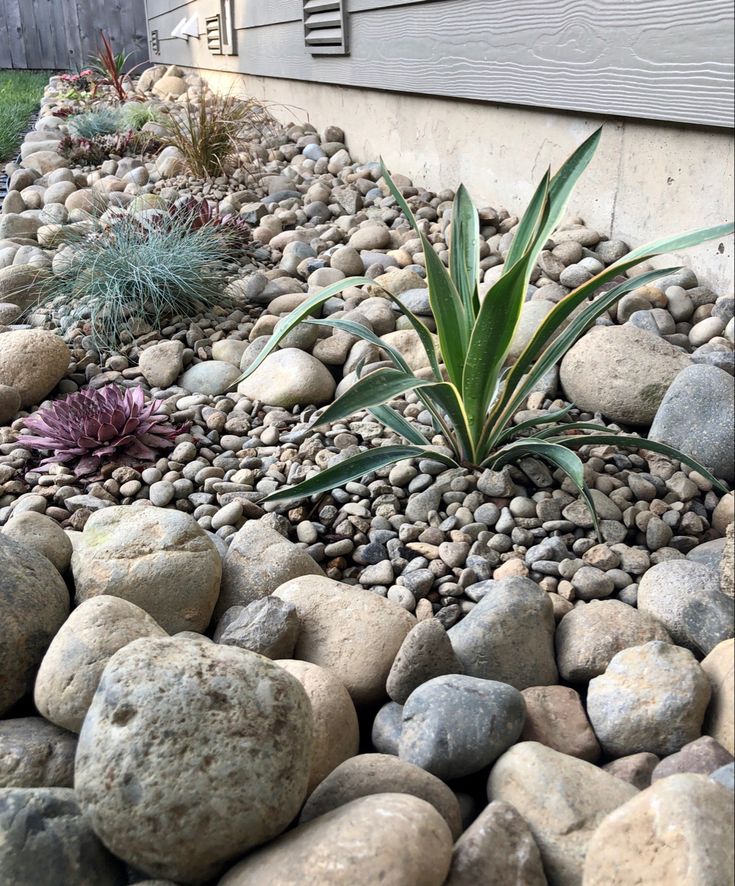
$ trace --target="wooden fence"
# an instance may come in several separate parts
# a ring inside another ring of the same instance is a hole
[[[115,49],[133,52],[131,65],[148,59],[147,30],[145,0],[0,0],[0,69],[78,70],[83,68],[91,55],[97,51],[101,28],[109,36]]]

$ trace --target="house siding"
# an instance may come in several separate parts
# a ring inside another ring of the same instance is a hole
[[[345,56],[312,57],[304,45],[300,0],[235,0],[238,56],[210,55],[202,38],[185,41],[167,36],[182,17],[197,15],[203,33],[203,18],[219,12],[220,0],[148,0],[149,27],[159,30],[160,54],[152,60],[229,72],[522,106],[729,128],[734,121],[732,6],[730,0],[605,0],[397,0],[347,0],[350,53]]]

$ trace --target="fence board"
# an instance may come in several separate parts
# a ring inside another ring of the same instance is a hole
[[[100,30],[104,28],[116,51],[124,50],[132,53],[131,64],[145,62],[148,58],[145,0],[0,0],[0,68],[55,70],[72,70],[83,67],[98,48]]]

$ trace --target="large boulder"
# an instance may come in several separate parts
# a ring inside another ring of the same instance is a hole
[[[502,800],[514,807],[528,824],[540,850],[547,878],[551,886],[581,886],[583,866],[589,843],[597,827],[608,814],[638,793],[636,788],[588,762],[558,752],[535,742],[523,742],[512,747],[495,764],[491,771],[488,784],[488,796],[491,801]]]
[[[331,401],[337,384],[326,366],[310,354],[297,348],[286,348],[270,354],[253,373],[239,384],[237,389],[239,393],[250,399],[260,401],[268,405],[279,406],[289,409],[299,405],[323,405]]]
[[[219,882],[219,886],[302,886],[309,883],[324,886],[374,886],[380,882],[394,886],[442,886],[449,868],[452,852],[452,837],[446,822],[431,804],[417,797],[392,793],[361,797],[293,830],[234,866]]]
[[[64,531],[57,522],[46,515],[33,511],[24,511],[11,517],[3,531],[6,536],[22,544],[35,550],[47,558],[62,575],[66,571],[70,562],[72,551],[72,545],[68,535]]]
[[[705,564],[682,559],[664,561],[655,565],[642,576],[639,585],[637,602],[639,610],[657,619],[668,631],[675,642],[696,652],[707,654],[720,642],[733,636],[733,618],[735,614],[735,602],[733,598],[721,593],[719,574]]]
[[[71,566],[76,587],[76,600],[80,602],[102,594],[120,597],[142,608],[165,630],[171,633],[185,630],[202,631],[208,626],[218,596],[222,569],[219,552],[205,532],[191,516],[171,509],[119,507],[107,508],[92,514],[85,526],[72,557]]]
[[[144,610],[129,601],[114,596],[100,595],[84,601],[74,610],[55,636],[40,665],[34,690],[34,699],[39,712],[50,721],[72,732],[79,732],[106,664],[116,651],[134,640],[144,637],[164,637],[168,635]]]
[[[282,668],[262,656],[200,639],[138,639],[119,650],[107,664],[80,734],[76,761],[75,786],[84,815],[105,844],[119,857],[152,876],[193,884],[212,878],[229,861],[282,832],[296,815],[306,794],[312,741],[312,720],[309,700],[300,683]]]
[[[69,612],[69,595],[65,584],[58,572],[44,556],[0,533],[0,717],[32,687],[36,669],[52,639],[63,623]]]
[[[0,721],[0,788],[72,787],[77,737],[40,717],[20,717]]]
[[[69,349],[60,336],[53,332],[41,329],[20,329],[7,332],[3,334],[0,350],[0,383],[14,388],[20,396],[22,409],[39,404],[57,385],[68,369],[70,357]]]
[[[444,886],[503,886],[510,883],[519,886],[546,886],[547,882],[538,847],[528,826],[520,814],[509,804],[502,801],[496,801],[488,804],[455,844],[451,868]]]
[[[394,659],[404,639],[416,621],[403,607],[362,588],[346,585],[322,576],[307,575],[287,582],[274,591],[276,596],[293,604],[298,612],[301,628],[293,658],[314,663],[334,672],[347,689],[356,705],[373,704],[384,700],[386,680]]]
[[[631,325],[618,326],[596,326],[580,339],[566,354],[561,362],[560,378],[566,397],[580,409],[592,412],[600,411],[611,420],[637,426],[649,426],[654,419],[657,409],[677,374],[692,363],[687,354],[659,337]]]
[[[364,796],[387,793],[406,793],[420,798],[432,804],[447,822],[454,839],[463,831],[459,804],[455,795],[441,780],[419,767],[391,755],[376,753],[370,753],[352,757],[341,764],[328,775],[309,797],[301,813],[299,821],[304,824],[347,803]]]
[[[9,886],[60,886],[64,884],[84,886],[123,886],[128,882],[124,866],[108,852],[81,812],[74,791],[70,788],[53,787],[49,788],[0,788],[0,882]]]
[[[313,723],[313,743],[307,792],[311,793],[335,768],[358,753],[360,740],[358,720],[356,710],[348,692],[334,674],[317,665],[297,660],[281,659],[275,661],[302,684],[311,704]]]
[[[487,593],[465,618],[448,631],[455,652],[467,675],[509,684],[520,690],[533,686],[553,684],[557,682],[558,675],[554,657],[554,637],[555,621],[550,596],[531,580],[524,578],[510,578],[498,581],[486,581]]]
[[[732,431],[735,421],[735,381],[731,375],[718,367],[704,364],[695,364],[685,368],[677,375],[658,408],[649,433],[650,439],[670,445],[695,458],[717,476],[732,484],[735,480],[735,450],[733,446]]]
[[[705,713],[711,694],[708,678],[690,651],[658,640],[644,644],[623,650],[613,658],[604,674],[590,681],[587,697],[587,710],[590,721],[604,751],[611,758],[644,752],[665,756],[676,752],[689,742],[700,736]]]
[[[215,614],[218,619],[231,606],[242,606],[272,594],[279,586],[294,578],[307,575],[324,575],[323,571],[311,556],[288,540],[264,520],[248,520],[232,538],[223,564],[221,590]]]
[[[0,302],[16,304],[23,311],[38,301],[39,295],[37,284],[44,275],[44,271],[35,265],[29,264],[20,264],[0,268]]]
[[[399,744],[399,757],[447,781],[475,773],[489,765],[519,738],[524,724],[526,711],[523,697],[518,690],[506,684],[463,675],[448,675],[431,679],[411,693],[403,709],[403,723]]]
[[[718,644],[701,662],[701,666],[709,679],[712,690],[712,695],[705,722],[705,732],[713,737],[732,754],[735,754],[735,745],[733,715],[735,707],[735,640],[729,639]]]
[[[679,886],[724,886],[733,882],[733,793],[701,774],[678,774],[658,781],[614,810],[602,821],[592,837],[584,870],[583,886],[629,886],[633,884],[675,884]]]

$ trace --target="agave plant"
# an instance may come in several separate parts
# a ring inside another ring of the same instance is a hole
[[[162,411],[162,401],[154,400],[146,403],[143,388],[139,387],[124,390],[115,384],[97,390],[85,389],[53,402],[25,420],[25,428],[33,433],[21,436],[18,442],[29,448],[51,452],[40,465],[75,462],[74,472],[77,477],[98,473],[103,463],[112,462],[122,465],[130,465],[155,459],[158,451],[173,447],[175,438],[187,428],[171,426],[168,415]]]
[[[593,155],[602,133],[598,129],[572,155],[554,176],[546,172],[517,228],[500,277],[481,301],[478,284],[479,250],[479,217],[464,186],[459,186],[453,206],[449,266],[447,270],[423,233],[384,164],[381,171],[393,197],[422,241],[431,309],[436,323],[439,354],[429,329],[397,298],[387,293],[418,335],[431,369],[431,378],[416,377],[399,351],[356,322],[337,318],[311,319],[327,299],[345,289],[375,282],[359,276],[344,279],[315,294],[280,322],[267,345],[239,381],[253,373],[291,330],[304,320],[348,332],[382,349],[394,364],[363,376],[320,415],[319,424],[328,425],[365,409],[408,442],[404,445],[389,445],[360,453],[291,488],[269,495],[269,501],[287,500],[320,493],[402,459],[426,456],[450,466],[497,469],[525,456],[537,456],[568,474],[594,513],[592,501],[584,481],[582,460],[570,449],[585,444],[607,444],[648,449],[682,461],[718,483],[705,468],[686,455],[662,443],[611,433],[606,427],[590,422],[563,422],[571,407],[513,425],[513,418],[537,384],[594,321],[631,290],[678,270],[672,267],[649,272],[628,280],[622,274],[649,258],[729,234],[734,228],[729,224],[662,239],[634,250],[561,299],[545,318],[519,356],[507,366],[511,344],[517,330],[531,274],[539,254],[559,222],[575,184]],[[420,432],[388,404],[407,391],[413,391],[431,415],[451,454],[433,448]]]

